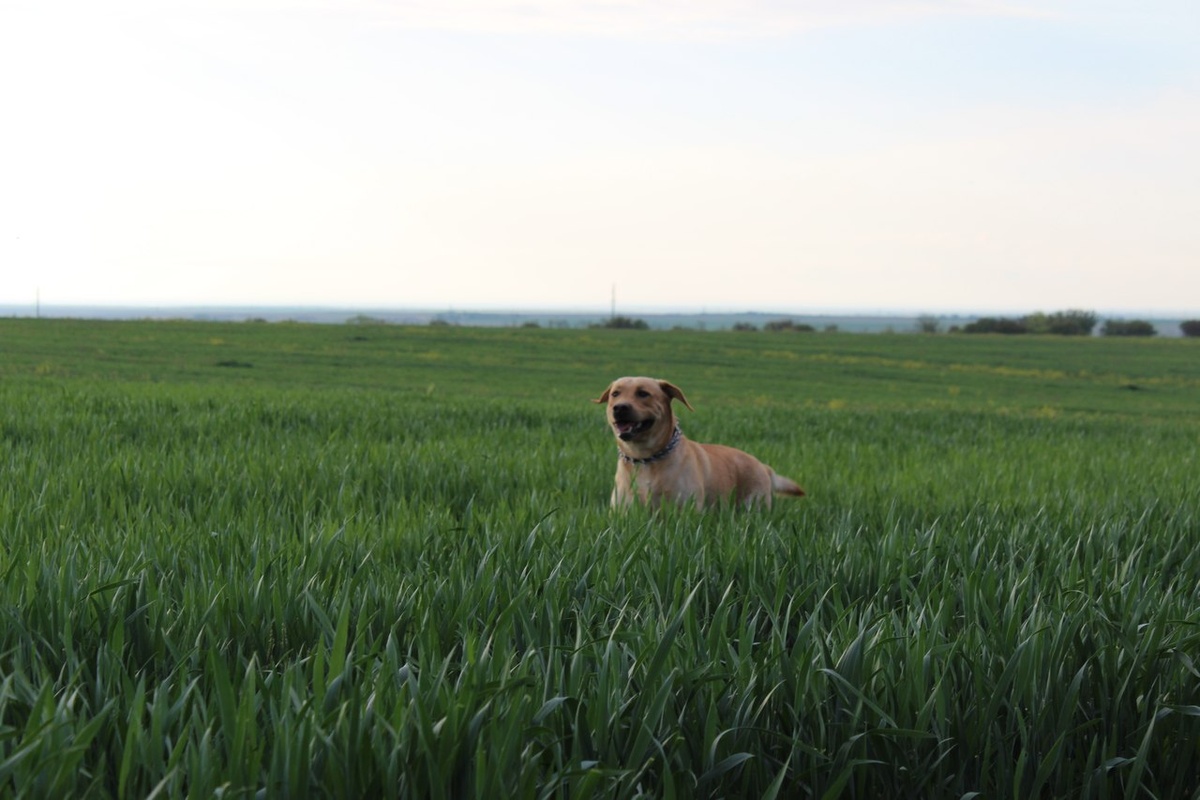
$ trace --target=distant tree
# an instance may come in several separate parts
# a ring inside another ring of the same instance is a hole
[[[1150,322],[1142,320],[1131,320],[1127,321],[1117,320],[1106,320],[1102,330],[1103,336],[1155,336],[1157,332],[1156,328]]]
[[[966,333],[1023,334],[1029,332],[1023,320],[999,317],[983,317],[973,322],[964,325],[962,330]]]
[[[1041,312],[1036,312],[1020,318],[1027,333],[1028,332],[1038,334],[1047,334],[1050,332],[1049,327],[1049,322],[1045,313]]]
[[[1091,335],[1099,321],[1098,316],[1094,312],[1082,310],[1070,310],[1059,312],[1049,315],[1051,333],[1062,335],[1070,335],[1087,336]]]
[[[1181,334],[1186,337],[1200,337],[1200,320],[1188,320],[1180,323]]]
[[[916,331],[920,333],[931,334],[935,334],[939,332],[940,325],[938,319],[932,315],[921,315],[916,318],[915,327]]]
[[[385,320],[367,315],[363,314],[358,314],[346,320],[346,324],[355,325],[381,325],[386,324]]]
[[[739,322],[732,325],[732,330],[745,332],[752,331],[756,331],[759,329],[754,324],[747,322]]]
[[[811,325],[796,322],[790,319],[782,319],[768,322],[764,324],[763,329],[770,332],[814,332],[815,328]]]
[[[541,326],[539,322],[535,320],[529,320],[522,323],[521,328],[540,328]]]
[[[1028,332],[1038,334],[1046,334],[1076,336],[1087,336],[1091,334],[1098,322],[1098,316],[1093,312],[1080,310],[1068,310],[1046,314],[1039,312],[1028,315],[1022,320]]]
[[[610,318],[601,323],[590,326],[596,328],[621,329],[631,329],[644,330],[649,329],[649,325],[645,320],[632,318],[618,315]]]

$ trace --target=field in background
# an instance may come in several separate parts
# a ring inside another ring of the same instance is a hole
[[[491,796],[1074,797],[1190,796],[1200,783],[1196,744],[1200,737],[1200,490],[1196,485],[1200,346],[1190,341],[491,329],[426,327],[2,320],[0,340],[0,794],[121,796],[243,794],[274,796]],[[608,513],[615,452],[600,409],[590,403],[613,376],[643,373],[673,379],[697,409],[680,413],[690,437],[742,446],[805,485],[811,497],[761,513]]]

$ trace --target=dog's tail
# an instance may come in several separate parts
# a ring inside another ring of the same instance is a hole
[[[771,470],[771,480],[772,488],[775,493],[799,497],[805,496],[805,491],[796,483],[790,479],[780,475]]]

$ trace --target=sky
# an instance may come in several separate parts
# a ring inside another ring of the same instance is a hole
[[[1080,309],[1200,315],[1200,3],[1190,0],[233,0],[0,0],[0,305],[241,305],[456,309],[562,309],[678,310],[987,312]]]

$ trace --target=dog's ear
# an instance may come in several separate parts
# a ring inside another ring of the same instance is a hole
[[[606,388],[602,395],[598,398],[593,400],[594,403],[601,404],[607,403],[609,399],[611,390],[611,385]]]
[[[673,399],[678,400],[684,404],[690,410],[694,410],[680,389],[667,381],[659,381],[660,386],[667,396]]]

